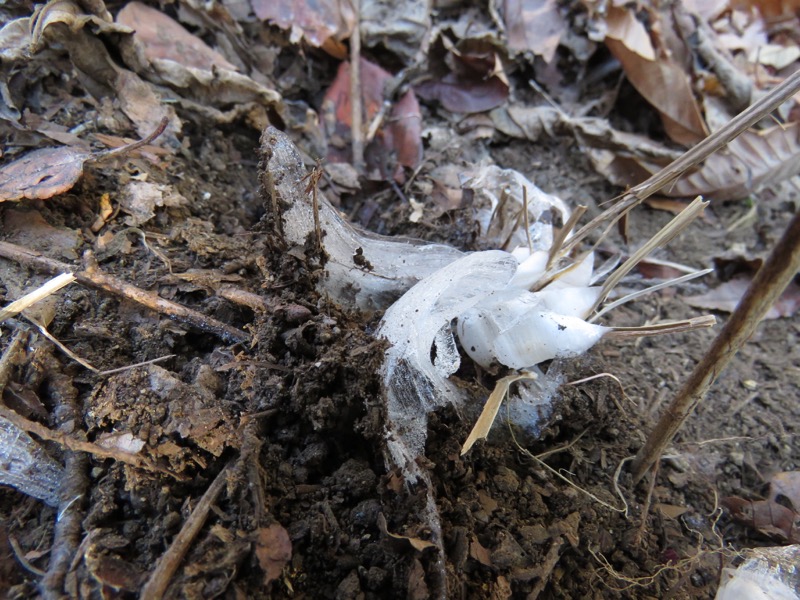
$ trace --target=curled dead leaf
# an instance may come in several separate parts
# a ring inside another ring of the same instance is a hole
[[[82,175],[84,164],[93,157],[90,152],[69,147],[45,148],[33,151],[19,159],[0,168],[0,202],[26,200],[44,200],[65,192],[72,188]]]
[[[429,549],[437,546],[432,542],[418,538],[394,534],[388,531],[386,519],[382,513],[379,513],[377,520],[380,531],[385,535],[394,540],[398,540],[403,544],[419,552]]]

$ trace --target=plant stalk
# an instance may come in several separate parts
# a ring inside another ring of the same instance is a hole
[[[660,418],[644,445],[637,454],[632,464],[634,482],[638,482],[661,455],[663,451],[692,412],[703,399],[714,382],[730,362],[736,353],[753,334],[758,324],[800,269],[800,209],[792,218],[781,238],[750,284],[744,296],[702,360],[697,365],[670,405]]]

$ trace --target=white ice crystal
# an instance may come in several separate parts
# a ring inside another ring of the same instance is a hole
[[[608,328],[583,321],[598,297],[598,289],[588,285],[592,272],[591,255],[569,272],[536,293],[527,289],[544,275],[546,260],[539,252],[530,253],[526,251],[510,253],[499,251],[476,252],[449,264],[417,284],[387,310],[377,334],[390,342],[383,368],[389,420],[387,427],[390,463],[404,467],[410,480],[416,479],[418,470],[414,459],[423,452],[429,412],[447,403],[459,406],[461,394],[449,377],[458,369],[460,362],[453,336],[454,329],[466,354],[479,365],[488,368],[498,364],[517,370],[534,370],[537,365],[547,360],[576,356],[586,351],[608,332]],[[540,407],[549,400],[557,387],[554,376],[527,385],[530,401],[515,404],[515,415],[532,421],[522,424],[529,429],[537,425]]]
[[[315,210],[308,188],[307,172],[297,150],[286,135],[270,126],[263,134],[264,181],[278,229],[290,252],[305,254],[310,243],[324,246],[324,273],[318,287],[338,303],[367,311],[388,307],[377,334],[389,342],[382,371],[388,411],[387,435],[388,463],[403,467],[409,481],[423,475],[414,461],[424,452],[428,413],[448,403],[459,406],[463,395],[452,379],[462,362],[455,335],[469,358],[486,369],[499,365],[518,370],[533,370],[543,361],[580,355],[597,342],[609,329],[583,321],[600,295],[590,284],[593,271],[592,254],[555,274],[549,264],[549,251],[553,241],[553,221],[567,222],[570,212],[560,198],[546,194],[517,171],[484,165],[467,175],[462,185],[473,192],[473,203],[484,241],[503,247],[520,247],[511,253],[499,250],[464,254],[448,246],[378,236],[361,231],[346,223],[320,192]],[[517,386],[528,393],[528,400],[515,404],[515,412],[529,429],[557,389],[560,379],[552,368],[547,377]]]

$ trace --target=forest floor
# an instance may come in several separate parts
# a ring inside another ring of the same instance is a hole
[[[259,134],[268,121],[286,129],[310,160],[327,152],[307,107],[320,109],[341,60],[250,18],[237,42],[274,68],[268,77],[282,96],[269,99],[228,82],[191,96],[161,82],[152,89],[171,102],[170,126],[162,138],[122,156],[80,165],[80,178],[55,195],[0,202],[0,300],[7,305],[57,273],[36,259],[51,258],[87,274],[102,272],[234,329],[172,317],[117,294],[76,283],[44,301],[37,314],[49,333],[96,371],[74,361],[23,318],[2,324],[3,416],[22,415],[17,424],[66,469],[57,507],[9,487],[0,488],[0,594],[12,597],[136,597],[187,522],[200,521],[174,571],[165,581],[167,598],[429,598],[446,591],[448,598],[713,598],[723,572],[744,549],[789,540],[798,532],[750,528],[722,508],[724,498],[764,499],[771,476],[800,470],[800,321],[791,308],[763,322],[678,435],[654,473],[635,486],[624,463],[640,449],[656,420],[708,347],[729,313],[713,310],[720,323],[712,329],[620,342],[601,342],[582,357],[566,361],[566,381],[538,439],[511,430],[501,411],[490,439],[459,455],[474,418],[447,407],[430,414],[423,468],[429,473],[442,525],[445,556],[439,558],[422,515],[427,490],[404,485],[402,473],[385,463],[385,408],[379,372],[386,344],[374,336],[381,316],[338,306],[319,292],[301,259],[280,249],[264,217],[270,197],[260,187]],[[398,154],[368,151],[366,171],[347,189],[341,169],[320,179],[320,189],[350,220],[371,231],[447,243],[467,251],[486,249],[474,208],[448,177],[486,163],[517,170],[543,190],[595,215],[622,189],[605,181],[572,131],[543,132],[536,141],[503,134],[483,110],[470,120],[429,100],[421,104],[420,170],[385,178]],[[703,215],[656,257],[692,268],[718,267],[714,274],[648,295],[612,312],[606,324],[628,326],[689,318],[705,312],[685,301],[734,280],[770,251],[800,199],[800,189],[791,178],[739,199],[713,201]],[[162,115],[131,122],[114,91],[100,92],[74,63],[84,59],[52,42],[47,61],[30,58],[25,84],[14,81],[23,128],[5,133],[5,165],[35,148],[57,143],[80,152],[118,146],[151,132]],[[565,69],[556,88],[585,104],[613,89],[616,101],[605,117],[619,127],[632,122],[659,143],[666,140],[657,112],[642,100],[616,67],[591,93],[574,82],[588,72]],[[511,100],[517,105],[548,105],[525,81],[554,75],[539,58],[507,67]],[[230,24],[189,1],[162,9],[209,43]],[[671,218],[671,212],[643,205],[630,214],[627,237],[632,248],[649,238]],[[84,29],[120,62],[127,56],[121,34],[90,23]],[[621,283],[626,291],[665,277],[654,263]],[[628,254],[621,237],[612,235],[597,248],[600,255]],[[247,97],[244,109],[212,98],[228,86]],[[396,67],[386,50],[363,48],[365,57]],[[454,8],[439,11],[439,25],[462,14]],[[5,14],[6,21],[30,14],[25,4]],[[95,444],[70,449],[59,435]],[[46,440],[29,423],[44,424],[54,439]],[[111,374],[101,372],[146,361],[153,363]],[[492,383],[471,378],[485,398]],[[599,49],[592,68],[613,58]],[[115,15],[123,3],[107,4]]]

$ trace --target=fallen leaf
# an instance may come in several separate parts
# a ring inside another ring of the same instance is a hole
[[[776,126],[763,131],[748,130],[729,143],[726,150],[714,153],[705,161],[700,169],[681,178],[668,193],[673,196],[689,196],[700,195],[717,200],[739,199],[745,197],[764,184],[772,185],[800,172],[800,123],[796,122],[791,124]]]
[[[233,70],[237,68],[200,39],[189,32],[180,24],[162,12],[135,0],[125,5],[117,16],[117,22],[135,30],[135,36],[141,43],[147,60],[166,59],[177,62],[187,67],[210,70],[214,67]]]
[[[498,0],[495,4],[497,13],[502,17],[508,41],[508,48],[513,52],[524,52],[529,51],[543,58],[545,62],[550,63],[553,59],[562,36],[567,28],[567,24],[561,15],[559,8],[559,3],[555,0]]]
[[[466,80],[450,72],[442,78],[437,80],[430,80],[416,86],[415,89],[420,97],[430,101],[438,101],[446,109],[455,113],[469,113],[486,111],[495,108],[504,102],[508,96],[508,85],[495,77],[485,80],[478,79]]]
[[[708,132],[702,118],[699,107],[692,91],[688,76],[678,64],[668,57],[660,55],[657,60],[649,60],[629,49],[623,42],[606,36],[605,44],[621,64],[626,76],[635,89],[659,112],[667,135],[676,142],[686,145],[691,145],[698,142],[707,136]]]
[[[800,514],[782,505],[770,500],[761,500],[753,501],[735,497],[726,497],[721,500],[721,504],[731,513],[732,518],[756,530],[766,536],[788,543],[800,543]]]
[[[392,533],[388,531],[386,519],[382,513],[379,513],[377,520],[380,531],[385,535],[392,539],[400,541],[417,551],[421,552],[428,548],[436,547],[434,543],[420,538],[410,537]]]
[[[105,41],[98,33],[108,34],[109,38],[132,35],[132,30],[124,25],[112,22],[93,14],[85,14],[82,7],[72,0],[50,1],[35,12],[32,23],[31,46],[37,52],[45,47],[66,49],[73,64],[90,85],[86,88],[97,97],[112,96],[123,112],[134,124],[138,133],[143,136],[154,130],[165,117],[170,125],[168,134],[163,140],[175,142],[174,134],[180,131],[181,123],[172,106],[163,102],[151,85],[134,72],[121,67],[111,55]]]
[[[437,47],[444,50],[444,57],[438,60],[444,63],[435,67],[430,78],[416,85],[415,90],[419,96],[427,100],[440,102],[445,109],[456,113],[473,113],[486,111],[498,107],[508,98],[509,86],[494,44],[487,38],[465,38],[454,44],[446,36],[441,36]]]
[[[371,145],[366,148],[365,156],[369,167],[385,179],[398,176],[398,170],[390,168],[389,159],[393,156],[397,164],[411,168],[417,167],[422,156],[421,129],[421,116],[418,103],[413,93],[409,91],[394,104],[390,114],[386,116]],[[346,62],[340,64],[336,78],[324,96],[322,111],[324,115],[326,133],[328,137],[328,161],[351,163],[350,133],[352,122],[350,91],[350,65]],[[365,125],[370,124],[381,109],[384,101],[384,87],[393,77],[377,65],[361,59],[360,65],[362,102]]]
[[[82,176],[84,164],[92,158],[92,153],[66,146],[57,148],[45,148],[33,151],[19,159],[0,168],[0,202],[26,199],[35,200],[44,200],[70,190]]]
[[[795,511],[800,512],[800,471],[792,471],[775,474],[770,480],[770,490],[769,499],[776,503],[781,495],[790,502]]]
[[[726,312],[733,312],[750,284],[752,278],[745,276],[739,276],[703,294],[684,298],[685,302],[693,307]],[[764,319],[768,320],[792,316],[800,306],[800,287],[792,281],[765,315]]]
[[[690,510],[688,507],[679,506],[661,503],[656,503],[655,508],[664,516],[671,519],[676,519]]]
[[[492,567],[491,555],[489,550],[486,548],[473,536],[470,541],[469,550],[469,556],[485,566]]]
[[[253,11],[258,18],[284,29],[290,30],[290,42],[294,44],[304,40],[313,46],[331,50],[335,56],[343,57],[341,41],[349,37],[356,23],[356,18],[352,3],[346,0],[250,0]]]
[[[260,528],[257,532],[255,553],[261,567],[265,574],[264,581],[265,585],[279,578],[284,568],[292,558],[292,544],[288,533],[284,527],[277,523],[264,528]]]
[[[642,22],[638,19],[635,10],[611,5],[608,9],[606,20],[606,36],[620,42],[629,50],[650,61],[656,60],[656,54],[648,33]]]
[[[700,167],[684,175],[675,183],[659,192],[663,196],[686,198],[701,195],[705,198],[719,201],[741,199],[758,190],[761,186],[775,184],[800,172],[800,123],[796,122],[760,131],[746,131],[729,143],[726,149],[713,154],[704,161]],[[638,156],[630,152],[614,152],[603,150],[590,150],[589,155],[596,169],[615,185],[626,186],[637,185],[658,171],[670,161],[664,159],[654,159]]]
[[[406,0],[399,2],[392,0],[361,0],[359,18],[362,46],[373,47],[380,45],[402,58],[405,64],[412,64],[420,50],[430,29],[430,13],[432,3],[428,0]]]

